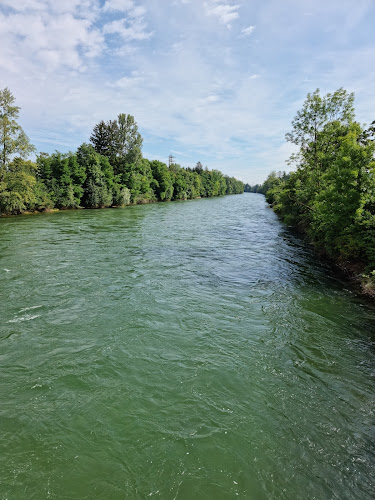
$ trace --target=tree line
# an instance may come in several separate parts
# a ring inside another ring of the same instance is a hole
[[[247,183],[245,184],[244,188],[244,192],[248,192],[266,194],[266,193],[268,189],[268,178],[263,184],[259,184],[251,185]],[[290,174],[286,173],[286,171],[273,171],[270,175],[272,178],[277,177],[285,181],[289,178]]]
[[[208,170],[199,161],[194,168],[184,168],[174,163],[169,166],[162,162],[144,158],[142,154],[142,139],[136,122],[133,116],[121,113],[115,120],[102,121],[94,126],[89,142],[79,146],[76,152],[62,153],[57,151],[51,154],[39,153],[35,163],[27,159],[35,149],[30,143],[29,139],[17,122],[20,108],[15,105],[15,99],[8,88],[0,90],[0,214],[17,214],[27,211],[38,211],[55,208],[62,209],[81,208],[100,208],[158,201],[184,200],[196,198],[243,193],[244,184],[233,177],[229,177],[216,170]]]
[[[302,108],[293,120],[291,132],[286,135],[287,140],[298,146],[297,152],[291,156],[289,163],[294,165],[296,169],[288,174],[280,172],[272,172],[261,186],[253,187],[256,192],[264,193],[268,202],[285,223],[298,229],[307,236],[319,252],[333,259],[343,267],[350,270],[360,276],[364,289],[375,295],[375,121],[369,126],[361,126],[354,118],[354,95],[341,88],[336,91],[321,97],[319,90],[308,94]]]

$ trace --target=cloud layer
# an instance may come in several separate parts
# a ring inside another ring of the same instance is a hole
[[[115,117],[120,112],[134,114],[144,139],[144,156],[165,160],[172,151],[182,165],[193,165],[198,161],[253,183],[262,181],[271,169],[286,169],[285,161],[291,150],[284,137],[295,114],[308,92],[318,87],[325,93],[341,86],[356,93],[356,106],[359,120],[370,122],[375,118],[375,74],[371,68],[375,50],[371,34],[375,18],[375,7],[371,0],[358,0],[354,9],[351,0],[264,1],[175,0],[168,3],[155,0],[66,0],[62,3],[51,0],[3,0],[0,5],[0,89],[9,86],[21,108],[21,123],[39,151],[73,150],[87,140],[95,123]]]

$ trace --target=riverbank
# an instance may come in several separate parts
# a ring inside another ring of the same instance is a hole
[[[97,153],[92,146],[83,145],[74,153],[61,154],[57,152],[51,155],[41,154],[37,159],[37,163],[15,159],[2,174],[0,196],[0,214],[17,214],[25,212],[42,211],[47,209],[98,208],[152,203],[158,201],[171,201],[213,197],[222,195],[243,193],[244,185],[241,181],[223,174],[217,170],[204,169],[200,167],[184,168],[176,164],[167,165],[156,160],[152,161],[142,158],[138,164],[111,165],[108,158]]]
[[[63,212],[81,210],[90,210],[113,209],[117,209],[135,206],[139,205],[143,205],[159,203],[165,203],[198,200],[205,197],[199,196],[195,196],[197,197],[179,199],[157,200],[159,199],[145,200],[139,200],[135,203],[129,203],[125,205],[100,206],[98,207],[85,207],[81,206],[65,208],[45,208],[31,211],[27,210],[17,213],[0,213],[0,218],[12,217],[16,217],[20,215],[33,215],[47,213]],[[222,194],[209,197],[212,198],[216,198],[225,196],[229,196],[237,194],[244,194],[242,193],[231,193],[227,194]]]
[[[346,262],[347,263],[334,263],[347,277],[354,285],[359,293],[364,295],[374,300],[375,300],[375,273],[367,274],[364,266],[359,264]]]
[[[300,148],[289,159],[288,164],[295,167],[290,173],[272,171],[261,186],[246,186],[247,190],[255,190],[264,194],[267,201],[285,224],[299,229],[313,244],[317,252],[327,256],[344,270],[354,281],[359,283],[362,292],[373,298],[375,286],[375,121],[367,129],[355,120],[354,95],[341,88],[334,92],[321,97],[319,89],[308,94],[301,110],[297,112],[292,124],[291,131],[286,134],[287,141]]]
[[[289,227],[295,231],[313,248],[316,255],[319,259],[323,259],[329,262],[337,270],[340,275],[345,277],[352,285],[355,289],[357,293],[366,296],[375,301],[375,271],[369,272],[365,263],[363,262],[357,262],[340,259],[335,259],[325,251],[323,247],[318,247],[307,231],[296,225],[290,225]],[[276,213],[283,224],[285,224],[285,221],[275,208],[273,203],[269,203],[269,207]]]

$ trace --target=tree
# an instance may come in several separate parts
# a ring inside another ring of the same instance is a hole
[[[95,125],[92,133],[90,137],[90,141],[93,145],[96,152],[109,158],[111,163],[114,168],[116,174],[121,172],[117,169],[123,167],[124,163],[139,163],[142,158],[141,148],[143,140],[138,131],[138,127],[133,116],[128,114],[119,113],[117,120],[110,120],[107,122],[102,121]]]
[[[290,161],[298,164],[298,166],[306,166],[317,169],[322,166],[321,161],[322,155],[327,154],[335,145],[335,141],[331,130],[329,134],[326,128],[330,128],[335,122],[335,128],[339,135],[343,136],[354,119],[354,93],[347,93],[344,89],[340,88],[332,94],[329,93],[321,98],[319,89],[312,93],[308,93],[302,108],[296,115],[292,122],[292,131],[286,134],[286,140],[300,146],[300,152],[296,155],[292,155]],[[339,123],[341,126],[340,131],[337,126]]]
[[[9,214],[16,214],[21,213],[27,210],[43,209],[51,207],[53,204],[42,181],[37,179],[35,175],[37,167],[33,162],[24,160],[18,157],[9,163],[8,167],[3,176],[3,178],[0,182],[0,213]]]
[[[80,206],[81,198],[83,194],[83,190],[82,186],[86,178],[86,169],[78,164],[76,155],[72,153],[63,154],[56,152],[50,155],[42,152],[37,158],[38,170],[38,178],[42,180],[48,190],[53,201],[56,207],[61,208],[76,208]]]
[[[291,159],[299,158],[298,170],[288,175],[279,175],[274,172],[269,175],[262,188],[267,200],[287,225],[293,225],[308,236],[318,250],[337,261],[354,263],[375,277],[375,256],[375,122],[365,131],[354,119],[353,96],[340,89],[334,93],[321,97],[318,90],[308,95],[302,109],[293,121],[293,130],[286,138],[300,147],[298,155]]]
[[[143,140],[138,130],[138,127],[133,116],[128,114],[120,113],[118,116],[117,154],[117,155],[126,158],[131,163],[136,163],[142,158],[141,151]]]
[[[364,130],[360,135],[358,139],[358,142],[363,145],[365,145],[369,142],[375,142],[375,119],[370,125],[368,129]]]
[[[1,145],[0,164],[0,179],[3,177],[5,172],[11,161],[12,157],[16,155],[22,158],[27,158],[28,155],[36,149],[31,145],[27,136],[16,120],[18,119],[20,107],[16,106],[14,97],[8,88],[0,90],[0,141]]]
[[[152,171],[149,160],[143,159],[140,163],[128,164],[128,172],[126,185],[129,189],[131,194],[131,201],[134,203],[145,203],[157,200],[152,186],[157,187],[157,183],[153,177]]]
[[[112,190],[110,186],[108,186],[108,173],[106,175],[102,168],[103,164],[103,157],[96,152],[93,146],[84,143],[77,149],[77,161],[80,167],[84,168],[86,173],[86,178],[83,186],[84,190],[82,201],[83,205],[88,208],[101,208],[111,206],[113,202]]]
[[[199,160],[193,170],[199,174],[199,175],[202,174],[203,170],[203,166],[201,162]]]
[[[172,180],[170,172],[166,164],[156,160],[150,161],[150,166],[152,170],[152,174],[155,181],[154,186],[154,190],[159,199],[163,201],[168,201],[172,199],[174,189]]]

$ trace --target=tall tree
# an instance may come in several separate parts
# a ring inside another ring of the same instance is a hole
[[[150,161],[150,166],[152,170],[152,174],[154,178],[154,189],[156,194],[160,200],[164,201],[168,201],[172,199],[173,193],[173,184],[171,175],[169,170],[166,164],[156,160]]]
[[[16,106],[14,97],[8,88],[4,88],[3,90],[0,90],[0,141],[1,145],[0,164],[0,179],[2,178],[11,160],[15,155],[25,159],[29,154],[35,150],[34,146],[32,146],[26,134],[16,120],[18,119],[20,107]]]
[[[86,174],[86,178],[83,187],[84,190],[82,198],[82,204],[87,208],[102,208],[112,205],[113,199],[111,188],[108,184],[108,178],[113,176],[113,170],[112,172],[112,176],[107,172],[105,173],[102,168],[102,156],[98,154],[92,146],[84,143],[77,149],[77,161],[79,166],[85,170]],[[104,164],[105,169],[108,169],[108,165]]]
[[[329,93],[322,97],[319,89],[312,93],[308,93],[302,109],[298,111],[292,122],[292,131],[286,134],[286,140],[301,147],[299,153],[291,156],[291,162],[297,163],[298,166],[303,166],[317,169],[322,167],[321,159],[335,145],[335,141],[332,132],[327,133],[327,127],[331,127],[335,122],[335,131],[342,135],[346,133],[350,125],[354,119],[354,93],[349,93],[341,88],[333,93]],[[341,130],[338,130],[337,124],[341,124]]]
[[[267,200],[287,224],[295,226],[305,233],[320,251],[340,262],[354,263],[371,276],[375,276],[375,130],[374,123],[365,131],[354,119],[353,96],[340,89],[334,93],[321,97],[318,91],[308,95],[303,107],[294,120],[292,132],[287,135],[287,139],[300,146],[298,157],[299,161],[297,170],[289,175],[278,176],[275,172],[271,173],[261,188]],[[373,285],[375,290],[375,278]]]
[[[133,116],[128,114],[120,113],[118,116],[118,133],[117,156],[124,157],[131,163],[137,163],[141,158],[141,151],[143,140],[138,130],[138,127]]]
[[[201,162],[199,160],[193,170],[199,174],[202,174],[203,170],[203,166]]]
[[[107,122],[102,121],[95,125],[92,133],[90,137],[90,141],[93,145],[96,151],[100,154],[108,157],[115,170],[115,174],[123,172],[118,171],[117,165],[123,165],[127,163],[139,163],[142,158],[141,149],[143,140],[138,130],[137,124],[133,116],[128,114],[119,113],[117,120],[110,120]]]

